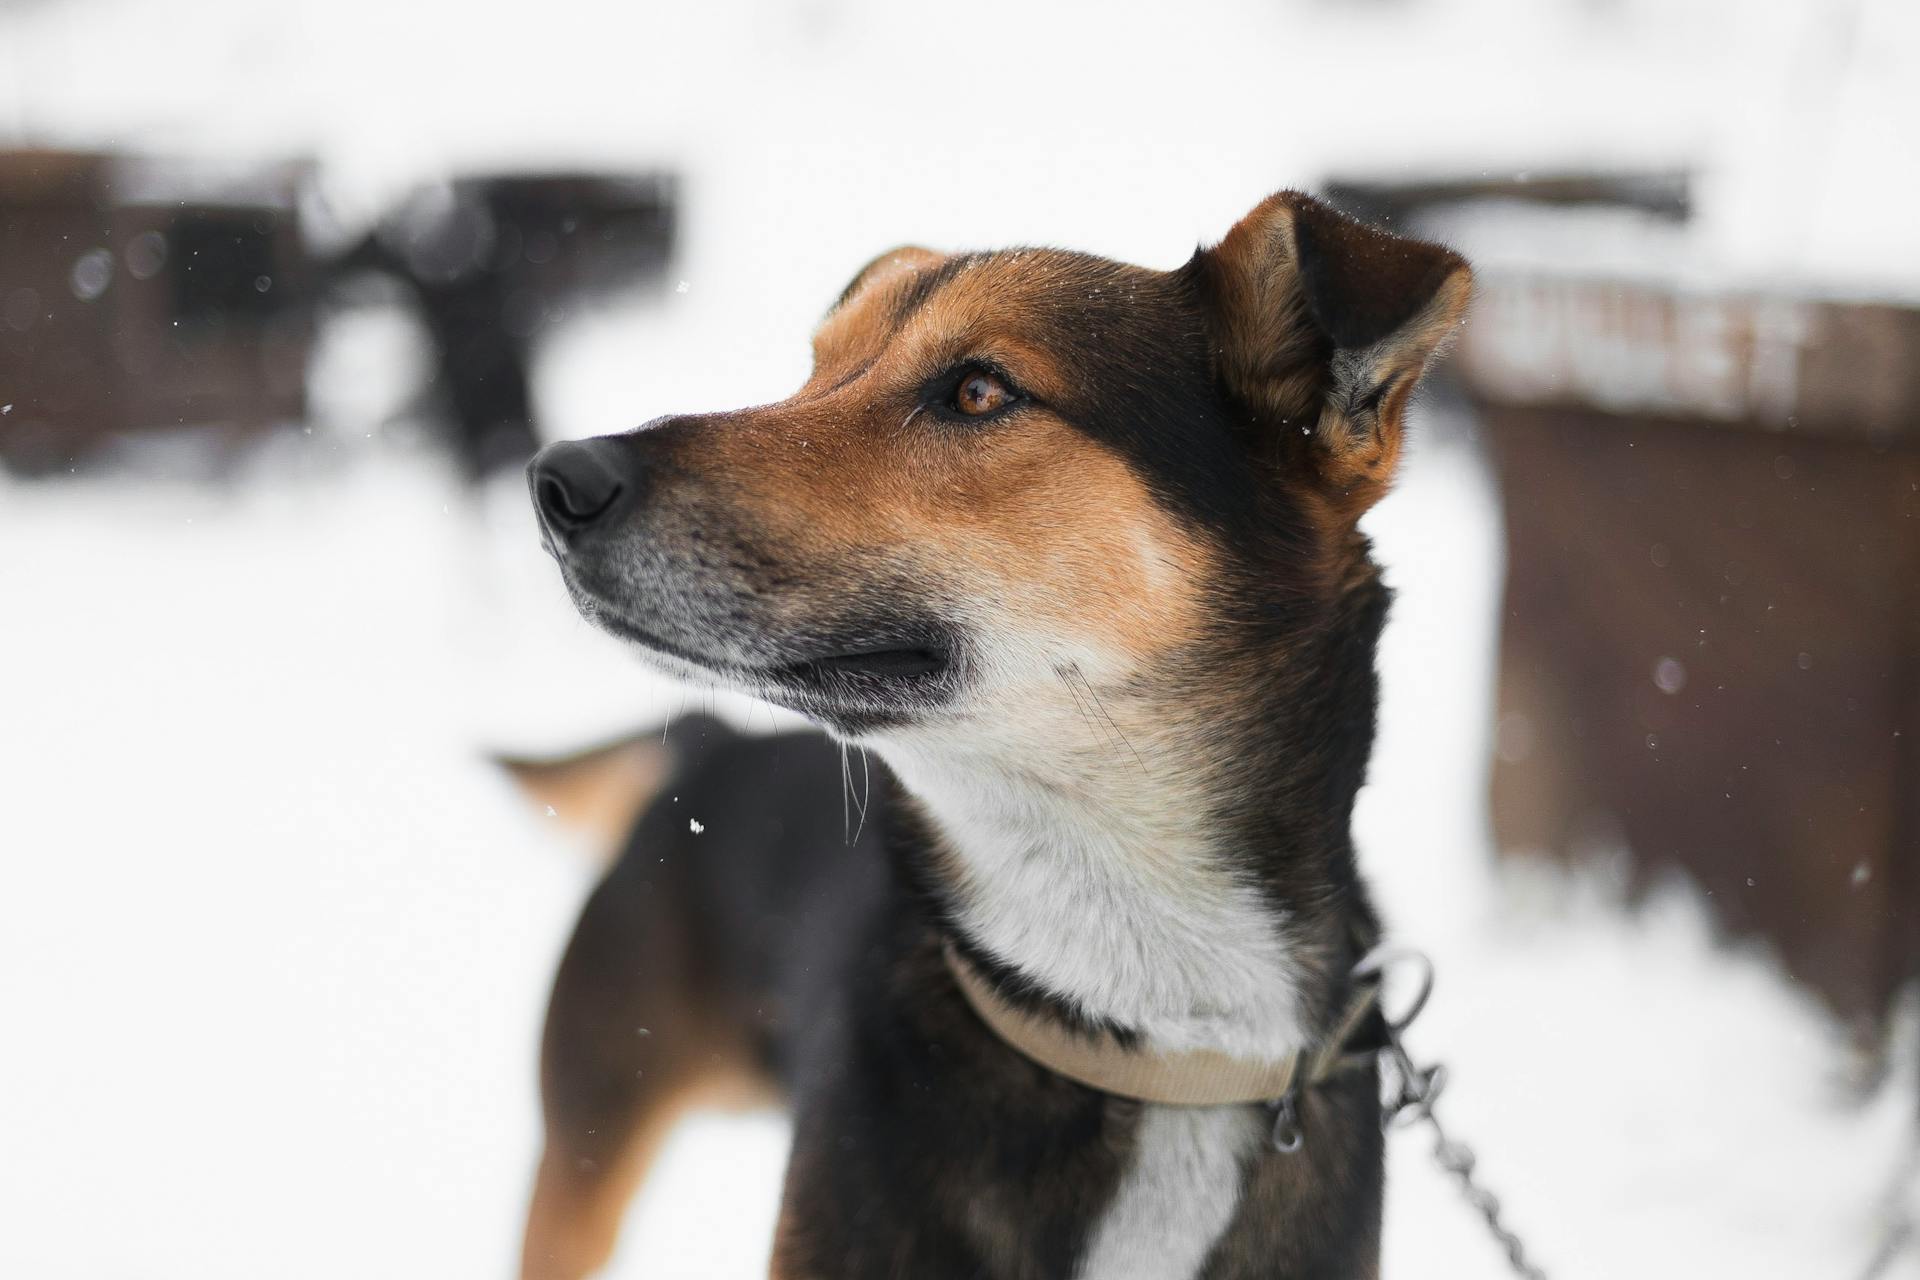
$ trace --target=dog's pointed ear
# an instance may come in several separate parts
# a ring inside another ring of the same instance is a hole
[[[894,281],[901,277],[933,269],[943,261],[946,255],[918,245],[901,245],[880,254],[857,272],[836,300],[831,310],[838,310],[855,297],[875,286]]]
[[[1386,492],[1399,454],[1405,408],[1414,386],[1461,322],[1471,290],[1471,273],[1464,259],[1442,246],[1395,236],[1357,222],[1304,194],[1284,191],[1264,201],[1234,227],[1219,245],[1201,252],[1194,261],[1208,309],[1218,375],[1228,392],[1250,412],[1261,435],[1273,438],[1285,458],[1305,463],[1336,510],[1355,518]]]

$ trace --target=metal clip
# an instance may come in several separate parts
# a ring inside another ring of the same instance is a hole
[[[1271,1143],[1275,1151],[1284,1154],[1292,1154],[1298,1152],[1304,1144],[1304,1134],[1299,1118],[1296,1092],[1290,1091],[1273,1103],[1275,1113],[1271,1134]]]
[[[1383,999],[1380,1008],[1389,1028],[1395,1032],[1405,1032],[1423,1010],[1432,992],[1434,981],[1434,967],[1430,959],[1422,952],[1412,949],[1377,946],[1365,954],[1355,965],[1351,975],[1356,981],[1379,978],[1384,989],[1385,974],[1392,968],[1412,966],[1417,969],[1419,977],[1414,996],[1407,1008],[1397,1017],[1387,1014]]]

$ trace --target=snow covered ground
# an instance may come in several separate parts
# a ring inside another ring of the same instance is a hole
[[[653,681],[572,616],[511,484],[474,500],[381,424],[379,384],[399,366],[392,329],[373,321],[336,336],[321,364],[312,433],[282,439],[221,486],[163,478],[175,459],[147,453],[125,474],[0,485],[0,1277],[507,1276],[535,1147],[534,1041],[547,979],[591,874],[585,858],[484,762],[487,747],[558,748],[666,717],[706,695]],[[1060,242],[1169,266],[1272,188],[1346,168],[1705,161],[1700,259],[1742,274],[1883,293],[1913,275],[1913,167],[1887,164],[1917,122],[1911,0],[1861,0],[1836,36],[1815,0],[1460,0],[1337,6],[1315,0],[938,8],[859,0],[605,7],[578,0],[496,9],[463,2],[70,0],[0,11],[0,122],[42,138],[233,154],[312,149],[349,218],[416,177],[476,163],[675,163],[689,178],[681,293],[584,317],[544,354],[538,390],[549,423],[569,436],[621,428],[666,410],[734,405],[783,395],[805,369],[805,332],[854,267],[890,243]],[[1719,949],[1685,888],[1625,913],[1607,877],[1495,876],[1481,814],[1497,567],[1496,511],[1471,449],[1425,422],[1403,488],[1371,520],[1400,598],[1386,644],[1384,736],[1359,820],[1366,861],[1397,931],[1435,955],[1441,985],[1413,1040],[1454,1069],[1443,1114],[1475,1147],[1512,1220],[1555,1276],[1847,1277],[1870,1250],[1877,1196],[1914,1134],[1910,1030],[1884,1092],[1860,1091],[1836,1031],[1760,954]],[[616,1275],[733,1278],[763,1270],[786,1133],[777,1115],[692,1122],[636,1208]],[[1497,1275],[1498,1258],[1412,1134],[1393,1146],[1388,1275]]]

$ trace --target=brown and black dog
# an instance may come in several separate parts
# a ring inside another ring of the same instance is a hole
[[[527,1277],[580,1277],[604,1263],[649,1151],[679,1105],[719,1089],[775,1091],[792,1101],[796,1128],[772,1270],[782,1280],[1369,1277],[1378,1267],[1384,1172],[1376,1081],[1367,1073],[1329,1080],[1300,1098],[1303,1149],[1276,1151],[1263,1107],[1153,1105],[1096,1091],[1044,1069],[991,1032],[955,987],[949,948],[1023,1011],[1151,1055],[1208,1049],[1241,1060],[1275,1060],[1325,1042],[1350,994],[1356,941],[1376,932],[1348,829],[1375,732],[1375,648],[1389,599],[1356,522],[1391,483],[1410,393],[1465,311],[1471,273],[1448,249],[1381,233],[1290,191],[1272,197],[1177,271],[1153,271],[1053,249],[950,254],[903,247],[858,273],[815,334],[813,375],[789,400],[755,409],[661,419],[634,433],[548,447],[529,470],[543,532],[580,610],[666,672],[731,687],[805,713],[832,736],[739,737],[706,720],[678,727],[673,777],[586,908],[557,980],[542,1057],[547,1136],[525,1247]]]

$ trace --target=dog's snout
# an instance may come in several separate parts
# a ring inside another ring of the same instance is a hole
[[[535,506],[551,534],[569,543],[605,521],[631,498],[637,486],[637,461],[615,439],[559,442],[542,450],[529,465],[529,482]]]

